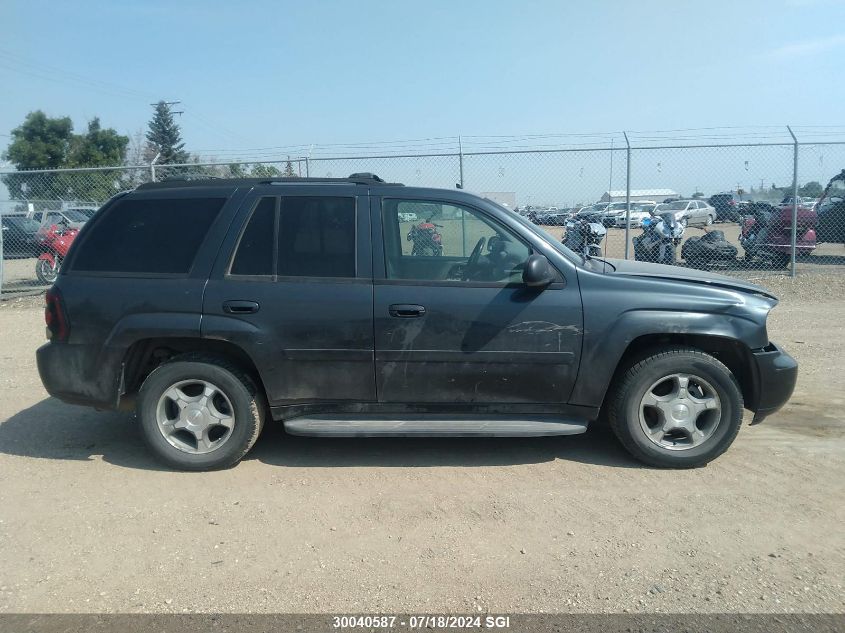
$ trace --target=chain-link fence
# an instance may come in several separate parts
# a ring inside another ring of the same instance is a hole
[[[345,177],[356,172],[372,172],[391,182],[446,188],[461,187],[487,196],[547,229],[571,248],[606,257],[625,257],[753,277],[765,284],[766,274],[808,274],[815,270],[845,270],[845,142],[814,139],[811,144],[792,141],[707,144],[646,144],[627,147],[627,137],[608,147],[468,151],[428,154],[346,157],[304,157],[278,161],[242,163],[207,163],[0,173],[0,214],[2,221],[0,284],[3,293],[39,290],[51,284],[71,241],[100,205],[115,193],[149,182],[173,178],[226,177]]]

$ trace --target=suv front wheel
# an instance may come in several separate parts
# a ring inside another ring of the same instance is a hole
[[[265,407],[260,393],[251,379],[237,367],[222,359],[192,355],[176,357],[153,370],[143,383],[139,394],[138,415],[146,442],[159,459],[173,468],[198,471],[225,468],[236,464],[252,448],[263,426]]]
[[[671,468],[689,468],[704,465],[722,454],[735,439],[742,422],[743,398],[736,380],[728,368],[714,357],[699,350],[684,348],[673,348],[655,352],[628,368],[614,387],[608,403],[608,419],[620,442],[633,456],[650,465]]]

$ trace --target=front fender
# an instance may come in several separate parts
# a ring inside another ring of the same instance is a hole
[[[733,342],[740,341],[747,349],[762,348],[768,343],[765,331],[755,320],[732,314],[666,310],[643,309],[626,311],[602,327],[592,329],[587,324],[585,331],[581,367],[569,403],[587,406],[600,406],[621,359],[634,341],[645,336],[663,336],[670,340],[685,336],[701,336]]]

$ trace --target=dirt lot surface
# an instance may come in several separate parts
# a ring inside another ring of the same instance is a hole
[[[783,299],[770,318],[770,335],[797,357],[802,367],[797,391],[787,408],[758,427],[744,427],[731,450],[711,465],[691,472],[647,469],[626,456],[607,432],[597,427],[584,436],[511,440],[324,440],[290,437],[271,425],[249,457],[230,471],[196,474],[175,473],[158,467],[145,450],[131,415],[67,406],[46,396],[37,375],[33,352],[44,340],[40,298],[0,301],[0,612],[121,612],[248,611],[337,612],[494,611],[843,612],[845,599],[845,275],[813,275],[793,280],[769,277],[766,281]]]

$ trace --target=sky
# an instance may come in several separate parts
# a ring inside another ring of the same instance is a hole
[[[313,152],[329,155],[388,148],[436,151],[453,147],[459,134],[468,148],[496,148],[499,137],[538,135],[518,140],[521,145],[541,144],[544,135],[631,132],[645,138],[654,130],[760,126],[812,126],[842,125],[845,2],[841,0],[579,1],[372,0],[338,1],[87,1],[1,0],[0,7],[0,148],[29,111],[42,109],[52,116],[71,116],[78,131],[93,117],[129,136],[145,127],[156,99],[179,100],[179,119],[188,151],[220,159],[276,158]]]

